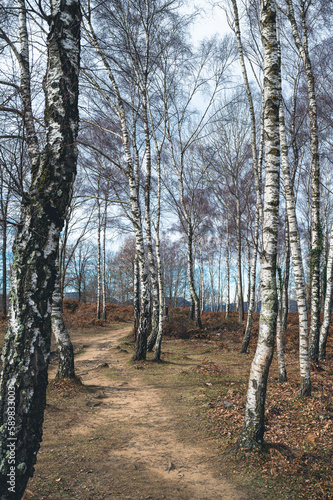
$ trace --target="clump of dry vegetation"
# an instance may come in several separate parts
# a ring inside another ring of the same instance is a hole
[[[128,306],[112,304],[106,304],[107,320],[105,321],[96,318],[96,303],[81,303],[76,300],[64,300],[63,305],[63,315],[67,328],[79,328],[100,327],[109,326],[114,323],[127,323],[133,321],[133,306]]]

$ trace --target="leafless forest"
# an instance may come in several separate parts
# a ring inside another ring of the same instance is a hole
[[[52,332],[56,340],[59,358],[56,379],[75,379],[73,344],[63,318],[63,299],[74,299],[80,303],[96,303],[96,321],[107,322],[108,304],[133,306],[135,345],[133,360],[141,363],[151,351],[154,361],[163,361],[163,332],[170,308],[184,307],[200,333],[205,312],[219,312],[221,321],[236,311],[243,336],[239,356],[248,352],[254,314],[260,313],[258,338],[249,376],[242,429],[233,447],[249,451],[264,446],[266,390],[270,367],[275,349],[281,385],[289,379],[283,350],[289,312],[298,314],[298,342],[299,398],[310,398],[312,370],[319,370],[333,354],[326,348],[332,309],[333,277],[332,87],[333,75],[332,1],[326,0],[222,0],[201,2],[200,8],[181,0],[2,0],[0,7],[0,174],[1,310],[8,320],[2,356],[0,415],[0,499],[22,498],[37,459],[41,440]],[[203,39],[195,31],[196,22],[204,15],[203,8],[226,19],[221,32]]]

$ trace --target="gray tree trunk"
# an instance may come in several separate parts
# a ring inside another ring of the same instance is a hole
[[[244,322],[244,301],[243,296],[242,273],[242,250],[241,239],[240,216],[239,199],[237,196],[237,210],[236,219],[237,241],[237,279],[238,285],[237,289],[238,295],[238,318],[240,322]]]
[[[56,264],[57,274],[52,299],[52,308],[51,319],[52,331],[56,340],[59,357],[58,367],[56,377],[57,379],[66,378],[75,378],[74,361],[74,352],[73,347],[68,330],[67,329],[64,322],[62,312],[62,298],[60,280],[59,265]]]
[[[253,314],[255,306],[256,277],[257,267],[257,248],[259,240],[259,213],[258,208],[256,208],[255,223],[255,227],[254,238],[255,244],[253,250],[251,269],[250,299],[248,305],[248,311],[246,328],[243,339],[241,348],[239,353],[246,353],[247,351],[251,335],[253,318]]]
[[[59,237],[70,200],[77,159],[76,141],[78,126],[78,83],[80,44],[80,10],[78,1],[51,2],[51,13],[49,19],[49,33],[47,41],[48,59],[46,76],[44,80],[46,139],[45,148],[42,154],[38,154],[38,143],[32,116],[29,110],[29,53],[25,1],[20,0],[18,4],[21,48],[18,58],[20,64],[24,122],[32,167],[30,189],[23,201],[21,216],[13,249],[14,258],[12,273],[8,326],[3,351],[4,362],[0,382],[0,500],[18,499],[22,497],[28,480],[33,474],[36,457],[42,437],[42,427],[46,393],[51,331],[51,303],[56,275],[56,262]],[[9,489],[8,474],[12,473],[9,452],[14,443],[15,450],[14,491]]]
[[[265,141],[265,179],[264,202],[263,237],[263,246],[261,254],[261,290],[262,302],[257,349],[251,367],[246,402],[244,425],[238,441],[238,445],[246,449],[251,449],[262,444],[264,435],[264,413],[268,374],[273,354],[276,333],[277,313],[276,261],[279,217],[279,188],[280,156],[279,133],[279,107],[280,103],[279,88],[280,63],[278,49],[276,18],[276,4],[274,0],[260,0],[260,19],[264,52],[264,119]]]
[[[188,280],[191,296],[191,316],[194,312],[194,317],[197,327],[202,328],[202,325],[200,311],[200,301],[195,289],[194,274],[194,266],[193,243],[193,230],[192,225],[190,219],[187,224],[187,253],[188,275]]]

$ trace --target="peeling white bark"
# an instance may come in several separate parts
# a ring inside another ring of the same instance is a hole
[[[264,52],[264,120],[265,142],[265,178],[264,199],[263,244],[261,258],[261,287],[262,305],[260,317],[258,342],[255,355],[251,367],[246,402],[244,425],[237,444],[249,450],[263,443],[264,431],[264,413],[268,374],[273,354],[276,331],[277,313],[276,263],[279,213],[279,186],[280,158],[279,135],[279,82],[280,66],[276,28],[276,4],[274,0],[260,0],[260,19]]]
[[[328,334],[328,332],[331,320],[332,306],[333,282],[333,224],[332,226],[330,236],[330,244],[327,262],[327,284],[325,300],[324,309],[324,317],[322,325],[321,324],[319,343],[319,359],[323,361],[326,357],[326,345]]]

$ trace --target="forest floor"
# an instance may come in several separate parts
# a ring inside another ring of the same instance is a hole
[[[84,386],[74,385],[66,381],[50,383],[44,426],[44,436],[34,477],[29,483],[27,498],[58,500],[73,499],[220,499],[240,499],[261,498],[243,486],[241,476],[236,477],[223,466],[217,441],[204,434],[187,400],[197,393],[197,381],[183,375],[197,365],[202,356],[202,350],[199,346],[186,348],[183,341],[169,341],[165,346],[165,358],[171,360],[158,364],[150,362],[136,363],[131,362],[132,346],[126,339],[131,331],[130,327],[116,325],[113,329],[106,332],[82,332],[72,335],[76,353],[76,371]],[[56,363],[51,362],[50,379],[55,375]]]
[[[299,399],[297,395],[299,381],[297,353],[297,315],[290,315],[285,348],[288,382],[282,385],[278,381],[278,369],[274,359],[270,372],[265,418],[266,430],[264,451],[228,453],[236,441],[242,426],[248,375],[255,347],[257,328],[256,323],[248,354],[238,355],[243,328],[233,317],[223,321],[217,314],[203,315],[204,331],[198,334],[195,329],[183,331],[185,311],[171,311],[168,329],[185,338],[166,337],[162,344],[162,363],[154,363],[150,353],[146,362],[132,362],[134,344],[126,314],[115,323],[109,323],[104,327],[92,323],[81,328],[68,318],[75,351],[76,372],[81,382],[53,381],[57,364],[57,356],[53,345],[43,438],[34,476],[30,481],[25,497],[39,500],[96,499],[208,500],[221,499],[332,499],[331,480],[333,461],[333,368],[332,335],[328,349],[328,360],[312,373],[313,392],[311,398]]]

